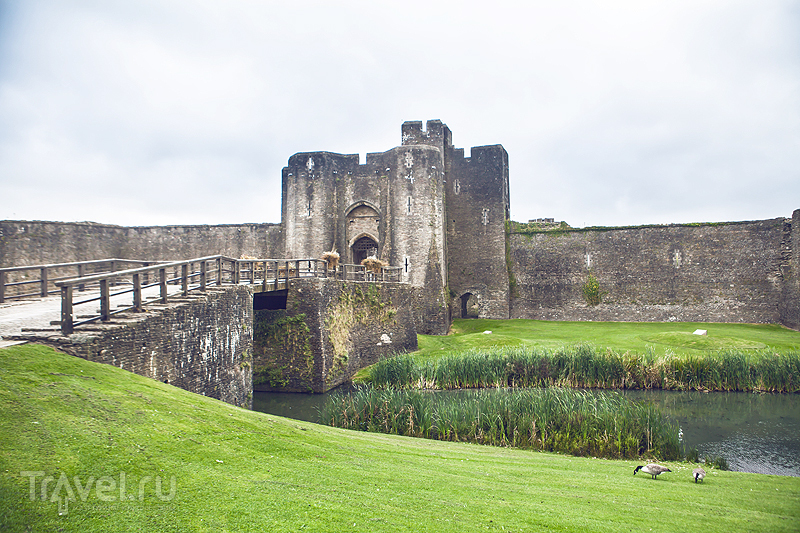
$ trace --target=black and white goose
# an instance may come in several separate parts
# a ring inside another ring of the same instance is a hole
[[[702,482],[706,474],[705,470],[703,468],[699,467],[694,469],[692,473],[696,484],[699,480],[700,481]]]
[[[634,471],[634,475],[640,470],[643,472],[652,476],[652,479],[656,479],[656,476],[665,472],[671,472],[671,470],[663,466],[656,464],[651,463],[644,466],[637,466]]]

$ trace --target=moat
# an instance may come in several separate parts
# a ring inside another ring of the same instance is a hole
[[[653,402],[680,425],[687,448],[697,448],[700,456],[722,456],[727,460],[731,470],[764,474],[800,476],[800,394],[711,393],[658,391],[624,391],[623,394],[633,399]],[[253,409],[259,411],[281,416],[319,423],[318,411],[330,395],[344,392],[338,390],[327,394],[254,393]],[[434,393],[457,396],[461,391],[440,391]]]

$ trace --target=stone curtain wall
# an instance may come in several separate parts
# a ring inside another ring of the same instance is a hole
[[[415,306],[420,289],[406,284],[378,284],[367,282],[346,282],[327,279],[296,279],[291,281],[287,294],[286,309],[256,311],[254,343],[253,390],[295,392],[325,392],[347,381],[360,369],[396,352],[417,350],[417,338],[414,324]]]
[[[783,292],[780,310],[780,321],[783,325],[800,331],[800,209],[794,211],[791,221],[786,224],[784,234],[785,238],[782,248],[782,260]]]
[[[192,293],[189,298],[159,307],[158,312],[125,315],[126,319],[114,318],[115,325],[108,325],[93,329],[85,326],[69,337],[37,335],[29,340],[53,346],[59,350],[88,360],[111,365],[197,393],[243,407],[252,408],[252,295],[247,287],[230,287],[211,289],[204,294]]]
[[[781,246],[784,240],[784,218],[752,222],[607,229],[512,233],[510,247],[514,275],[518,284],[511,317],[553,320],[667,321],[712,321],[762,323],[778,323],[781,318],[779,311],[783,290]],[[596,306],[587,305],[582,289],[590,273],[597,279],[603,303]]]
[[[31,221],[0,221],[0,268],[5,267],[60,263],[112,258],[151,260],[182,260],[211,255],[222,254],[237,258],[244,254],[262,258],[282,258],[284,249],[282,226],[278,224],[256,224],[180,226],[128,227],[90,223],[74,223]]]
[[[541,232],[528,234],[511,231],[509,257],[515,286],[511,317],[559,320],[671,320],[775,322],[800,330],[800,209],[791,218],[737,223]],[[217,254],[283,257],[283,226],[273,224],[208,226],[124,227],[98,224],[27,221],[0,221],[0,267],[77,261],[115,257],[135,259],[182,259]],[[600,306],[587,307],[581,289],[591,269],[605,295]],[[457,274],[459,251],[450,244],[451,295],[458,290],[479,290]],[[432,300],[419,295],[418,320],[424,320]],[[477,287],[496,277],[477,270],[472,273]],[[456,317],[459,302],[452,302]]]
[[[283,258],[283,239],[282,226],[278,224],[241,224],[236,225],[167,226],[161,227],[136,227],[126,228],[126,238],[128,245],[127,254],[155,254],[164,260],[176,259],[180,260],[203,256],[220,254],[235,258],[245,255],[260,258]]]

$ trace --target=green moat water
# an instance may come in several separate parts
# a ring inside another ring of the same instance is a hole
[[[728,462],[731,470],[767,474],[800,476],[800,394],[713,393],[658,391],[620,391],[624,395],[636,401],[652,401],[668,416],[677,421],[683,433],[682,437],[688,448],[697,448],[700,457],[711,455],[724,457]],[[254,410],[281,416],[319,423],[318,412],[329,395],[344,391],[334,391],[328,394],[254,393]],[[435,394],[458,396],[462,391],[437,391]]]

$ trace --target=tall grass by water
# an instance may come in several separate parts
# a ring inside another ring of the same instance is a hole
[[[507,446],[587,456],[614,458],[654,457],[661,461],[682,458],[678,424],[670,421],[653,405],[629,400],[614,392],[595,394],[561,387],[532,389],[465,391],[459,399],[443,398],[438,393],[427,391],[387,389],[379,390],[372,387],[363,387],[351,393],[332,396],[321,410],[321,420],[329,425],[343,428],[451,441],[460,441],[499,446]]]
[[[763,352],[727,351],[699,356],[656,356],[651,350],[644,353],[618,352],[585,344],[554,349],[527,346],[482,348],[444,356],[432,360],[418,361],[411,355],[401,355],[380,361],[371,368],[370,381],[377,388],[438,389],[562,386],[582,388],[789,392],[800,392],[800,352],[775,353]]]

